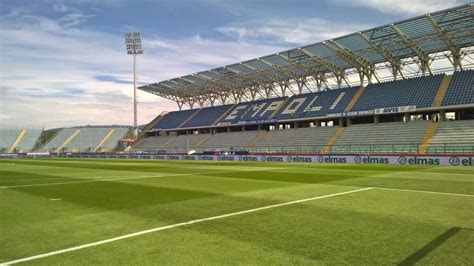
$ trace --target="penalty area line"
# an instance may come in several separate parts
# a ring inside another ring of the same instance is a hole
[[[269,209],[281,207],[305,202],[328,198],[338,196],[359,192],[366,191],[372,189],[370,186],[366,188],[359,189],[326,195],[303,199],[271,205],[236,212],[205,218],[198,219],[180,223],[159,227],[124,235],[91,243],[54,251],[29,257],[19,259],[1,263],[0,265],[10,265],[25,262],[74,251],[105,244],[117,241],[135,237],[156,232],[174,228],[220,219],[261,211]]]

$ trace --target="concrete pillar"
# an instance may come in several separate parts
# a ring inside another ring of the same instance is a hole
[[[408,113],[407,112],[404,116],[404,120],[405,122],[409,122],[410,120],[410,114]]]
[[[344,123],[343,124],[344,120],[343,118],[339,118],[339,126],[342,127],[343,127]]]
[[[349,127],[351,125],[352,121],[352,119],[348,117],[347,120],[347,127]]]
[[[299,122],[294,122],[294,127],[295,129],[299,128]]]
[[[377,115],[375,116],[374,117],[374,124],[378,124],[379,122],[379,116]]]
[[[315,123],[315,127],[320,127],[321,125],[320,126],[320,121],[319,120],[315,120],[314,125]]]
[[[231,131],[230,127],[227,127],[227,132],[230,133]]]
[[[440,114],[439,112],[440,118],[440,122],[442,122],[446,121],[446,111],[444,110],[440,110]]]
[[[242,132],[246,131],[245,130],[245,126],[242,126]]]

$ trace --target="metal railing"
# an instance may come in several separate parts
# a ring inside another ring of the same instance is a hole
[[[231,147],[218,146],[202,148],[190,148],[189,150],[185,148],[148,149],[137,149],[132,152],[143,154],[178,153],[186,153],[190,150],[200,153],[225,152],[232,151],[243,151],[251,153],[281,153],[304,154],[391,154],[420,154],[421,149],[419,144],[368,144],[366,145],[333,145],[326,150],[323,150],[324,146],[323,145],[311,146],[279,146],[265,147],[261,146],[255,147],[239,147],[229,148]],[[474,154],[474,143],[463,143],[447,144],[429,144],[426,149],[426,154],[441,155],[466,154]]]

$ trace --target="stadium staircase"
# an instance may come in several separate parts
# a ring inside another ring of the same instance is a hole
[[[262,131],[261,131],[256,134],[254,139],[249,143],[248,147],[253,147],[257,146],[257,144],[268,132],[264,130]]]
[[[358,89],[356,93],[346,107],[345,106],[344,112],[349,112],[354,107],[358,100],[361,96],[365,90],[365,87],[361,85]]]
[[[173,141],[176,137],[170,137],[168,140],[158,147],[160,148],[164,148]]]
[[[168,112],[164,111],[163,111],[149,123],[144,127],[143,131],[148,131],[154,128],[157,123],[164,117],[165,117]]]
[[[14,151],[18,145],[24,137],[26,134],[26,130],[22,129],[11,146],[9,149],[9,151],[10,153]]]
[[[344,132],[346,128],[344,127],[339,127],[328,140],[321,150],[320,151],[321,154],[326,154],[329,150],[331,146],[335,143]]]
[[[81,129],[77,129],[56,149],[56,152],[59,152],[69,143],[80,133]]]
[[[439,123],[435,122],[430,122],[427,127],[422,139],[421,143],[419,146],[418,154],[422,155],[426,155],[427,152],[427,148],[431,140],[435,134],[438,128]]]
[[[214,125],[218,123],[220,121],[226,117],[234,110],[237,105],[238,104],[235,104],[232,106],[217,119],[213,124]]]
[[[114,128],[111,128],[104,136],[100,141],[96,147],[94,148],[94,152],[97,152],[104,144],[107,140],[111,137],[115,130]]]
[[[442,104],[445,97],[446,93],[448,89],[453,76],[451,75],[445,75],[442,80],[435,97],[433,103],[432,107],[440,107]]]
[[[177,127],[180,128],[190,121],[192,120],[190,119],[192,119],[203,109],[197,109],[196,112],[195,112],[181,123],[181,124]]]
[[[197,148],[202,146],[212,135],[210,134],[208,135],[204,138],[198,143],[193,147],[196,147]]]
[[[291,98],[292,97],[287,97],[269,117],[268,119],[271,119],[279,113],[280,111],[286,104]]]
[[[466,153],[474,154],[474,120],[460,120],[456,121],[448,121],[439,123],[438,128],[435,134],[431,139],[427,149],[427,154],[455,154]]]

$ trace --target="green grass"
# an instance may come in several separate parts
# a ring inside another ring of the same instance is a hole
[[[158,227],[276,204],[370,187],[374,189],[310,201],[183,226],[30,261],[24,264],[72,264],[264,264],[405,264],[472,265],[474,258],[474,168],[349,165],[328,165],[226,162],[148,161],[140,160],[49,160],[0,160],[0,207],[0,263],[94,242]],[[436,193],[379,189],[381,188],[429,191]],[[470,196],[443,194],[441,193],[465,194]]]

